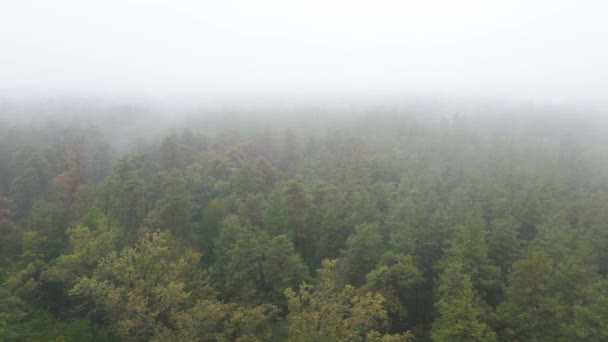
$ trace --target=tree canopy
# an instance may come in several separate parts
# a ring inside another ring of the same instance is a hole
[[[582,341],[608,341],[608,170],[607,135],[559,121],[550,129],[541,129],[533,119],[505,120],[497,116],[436,116],[396,115],[378,110],[377,115],[347,115],[317,122],[308,118],[273,120],[237,117],[189,118],[153,132],[100,120],[81,124],[67,120],[6,126],[0,136],[0,341]]]

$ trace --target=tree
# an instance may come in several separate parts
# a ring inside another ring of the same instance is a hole
[[[59,190],[65,193],[67,202],[72,202],[74,194],[80,185],[84,185],[87,180],[87,170],[90,164],[90,158],[87,150],[88,144],[87,139],[83,136],[78,136],[67,139],[63,148],[66,161],[65,169],[54,178],[53,182],[55,186],[60,188]]]
[[[368,224],[358,225],[354,234],[347,239],[347,248],[341,254],[339,261],[339,265],[343,269],[344,277],[344,284],[350,284],[354,286],[359,286],[364,283],[366,274],[373,269],[378,262],[383,253],[384,242],[378,224]]]
[[[438,290],[438,299],[435,306],[440,316],[433,323],[431,335],[433,341],[496,341],[496,335],[484,320],[485,313],[481,299],[475,294],[471,280],[469,276],[464,270],[462,265],[457,263],[451,263],[441,275]]]
[[[40,155],[35,153],[28,160],[22,173],[14,179],[10,187],[10,196],[14,201],[17,207],[16,215],[20,218],[24,217],[29,211],[35,199],[43,194],[46,189],[50,172],[48,162],[41,157]]]
[[[99,193],[100,197],[100,208],[105,214],[118,220],[119,224],[132,234],[136,230],[140,227],[145,214],[144,187],[145,183],[139,170],[136,164],[132,159],[125,158],[118,161],[115,166],[114,171],[104,182]]]
[[[30,325],[32,321],[37,319],[37,315],[44,311],[34,305],[43,305],[45,294],[40,274],[48,267],[42,259],[45,254],[45,245],[46,239],[34,231],[28,231],[21,234],[21,254],[12,260],[13,261],[6,270],[0,269],[0,338],[10,340],[22,337],[36,337],[36,332],[30,331],[34,327]]]
[[[518,238],[518,224],[512,216],[500,219],[497,219],[492,222],[493,228],[489,238],[488,249],[488,254],[494,263],[499,266],[504,274],[520,255],[520,242]]]
[[[172,312],[183,309],[188,301],[194,296],[191,287],[201,281],[201,275],[196,269],[200,254],[188,249],[181,249],[172,242],[172,237],[166,233],[152,233],[147,235],[132,248],[125,248],[119,253],[113,252],[101,260],[91,277],[81,277],[69,292],[71,295],[86,298],[95,303],[95,307],[106,313],[108,320],[116,325],[118,334],[125,338],[148,339],[164,333],[171,326],[169,316]],[[204,286],[196,291],[207,291]]]
[[[365,285],[362,290],[381,294],[386,301],[386,306],[388,314],[391,319],[394,326],[404,321],[408,313],[406,306],[406,301],[412,297],[412,292],[416,286],[423,282],[422,274],[413,261],[412,257],[401,254],[397,254],[388,252],[383,255],[381,260],[373,270],[366,275],[366,280]]]
[[[73,286],[83,277],[90,277],[100,261],[114,251],[116,247],[119,234],[118,228],[110,224],[107,218],[101,214],[93,226],[76,226],[67,230],[69,241],[67,252],[55,259],[54,263],[48,270],[43,273],[43,278],[47,280],[63,282],[69,286]]]
[[[538,226],[538,237],[531,242],[531,248],[541,250],[549,256],[553,265],[544,298],[550,305],[551,313],[559,325],[551,330],[554,335],[568,340],[581,339],[590,328],[581,321],[577,319],[579,312],[588,310],[589,303],[587,295],[599,280],[599,263],[597,255],[594,250],[592,240],[588,234],[570,225],[563,211],[560,211],[546,222]]]
[[[405,341],[408,335],[396,336],[388,336],[384,335],[388,327],[388,320],[384,306],[384,298],[379,294],[358,294],[355,288],[349,285],[341,289],[335,282],[335,276],[331,274],[335,271],[336,261],[325,260],[319,274],[318,284],[314,285],[302,284],[297,291],[288,288],[285,293],[288,299],[288,313],[287,317],[290,341],[354,341],[383,340]]]
[[[238,212],[238,216],[242,218],[246,222],[252,225],[260,227],[263,226],[263,217],[264,209],[266,206],[265,196],[260,193],[254,195],[250,194],[246,195],[239,203]]]
[[[403,196],[392,208],[386,220],[390,235],[390,243],[393,250],[402,253],[415,253],[415,249],[417,240],[417,230],[416,226],[422,226],[420,219],[422,214],[409,196]]]
[[[295,252],[293,245],[285,235],[280,235],[271,239],[268,248],[265,259],[264,267],[268,279],[267,281],[272,289],[273,294],[267,302],[274,303],[282,302],[284,289],[289,287],[293,287],[304,281],[309,279],[309,271],[307,267],[304,263],[300,255]]]
[[[47,261],[57,257],[62,253],[63,249],[67,243],[67,239],[66,230],[69,225],[69,221],[66,210],[55,202],[40,199],[33,202],[32,209],[25,222],[25,230],[36,232],[40,238],[44,240],[41,250],[43,254],[43,259]]]
[[[125,248],[119,253],[113,252],[101,260],[90,277],[81,277],[76,285],[68,292],[72,295],[91,300],[97,309],[105,313],[109,322],[115,324],[118,335],[125,339],[134,340],[184,340],[215,339],[221,341],[239,340],[241,337],[256,340],[257,335],[268,336],[268,321],[275,315],[276,309],[270,305],[250,308],[241,307],[234,304],[225,304],[215,299],[215,293],[207,283],[204,272],[198,268],[199,254],[190,249],[181,247],[174,242],[174,238],[167,232],[146,234],[133,248]]]
[[[314,257],[314,239],[316,236],[314,228],[311,224],[313,206],[311,197],[301,180],[297,179],[285,183],[279,188],[270,194],[267,208],[264,217],[264,228],[274,235],[286,234],[294,243],[297,251],[303,256],[304,260],[309,261]]]
[[[166,137],[162,142],[160,146],[160,163],[163,170],[168,171],[173,169],[182,167],[182,160],[181,152],[176,142],[172,138]]]
[[[574,320],[566,327],[571,334],[572,339],[594,341],[602,341],[608,339],[608,329],[605,323],[608,316],[608,279],[602,278],[586,289],[584,293],[585,299],[583,303],[577,305],[573,308]]]
[[[174,236],[190,241],[195,240],[192,235],[191,224],[193,205],[193,195],[187,190],[183,172],[177,170],[170,172],[163,172],[158,174],[154,187],[157,197],[150,212],[146,218],[145,223],[148,227],[153,227],[171,231]]]
[[[301,153],[300,148],[300,143],[297,135],[293,131],[289,129],[284,132],[281,147],[280,155],[279,164],[281,168],[287,171],[293,171]]]
[[[241,195],[246,194],[264,193],[270,191],[272,186],[277,178],[277,171],[266,159],[258,159],[254,161],[245,161],[232,173],[231,182],[233,191]]]
[[[484,296],[491,298],[498,288],[500,271],[497,267],[492,264],[488,256],[488,249],[486,239],[486,233],[483,221],[478,212],[473,211],[465,216],[466,225],[460,225],[455,228],[455,235],[443,261],[443,264],[459,263],[462,267],[462,271],[469,275],[471,281],[474,289]]]
[[[321,261],[328,258],[338,258],[340,250],[346,248],[346,241],[353,228],[346,221],[344,215],[344,211],[339,199],[339,193],[336,187],[324,182],[316,184],[313,194],[314,201],[313,224],[319,227],[318,232],[318,237],[316,243],[316,255],[314,259],[314,267],[320,265]]]
[[[265,304],[252,307],[247,307],[232,303],[224,303],[214,300],[202,300],[186,310],[175,313],[172,317],[174,330],[165,332],[162,340],[173,341],[216,341],[221,342],[244,341],[267,341],[272,340],[272,330],[274,323],[278,318],[278,309],[270,304]]]
[[[223,225],[215,250],[221,252],[218,256],[218,270],[223,281],[223,287],[225,296],[230,299],[256,303],[264,302],[276,304],[283,304],[283,292],[285,288],[295,286],[308,277],[308,272],[299,255],[295,253],[292,243],[283,235],[271,238],[263,231],[257,227],[243,226],[229,218]]]
[[[504,335],[511,338],[530,340],[559,340],[559,329],[555,329],[555,322],[558,322],[556,314],[556,303],[550,295],[550,282],[553,269],[553,263],[550,257],[543,251],[536,249],[529,249],[524,258],[514,264],[508,279],[509,284],[506,290],[506,299],[498,308],[498,315],[507,325]]]
[[[418,226],[413,235],[415,243],[415,251],[412,253],[418,266],[424,273],[430,286],[434,278],[436,278],[436,264],[440,261],[443,256],[445,251],[448,249],[452,230],[447,219],[447,215],[444,210],[438,209],[429,214],[428,221],[422,225]]]
[[[16,256],[18,253],[18,240],[19,236],[16,225],[13,221],[16,207],[10,199],[6,197],[0,196],[0,263],[1,265],[5,258]]]

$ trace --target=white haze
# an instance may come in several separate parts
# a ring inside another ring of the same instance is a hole
[[[404,0],[400,1],[312,0],[301,1],[143,0],[39,0],[0,0],[0,96],[103,96],[186,97],[203,100],[254,99],[268,97],[292,99],[392,96],[444,96],[514,100],[550,104],[606,104],[608,91],[608,3],[604,1],[487,1]]]

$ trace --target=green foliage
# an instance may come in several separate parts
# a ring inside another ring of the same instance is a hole
[[[184,133],[144,133],[149,126],[122,127],[130,120],[82,125],[62,122],[0,126],[0,341],[162,340],[167,341],[408,341],[412,339],[446,341],[608,341],[608,282],[608,181],[604,134],[584,134],[564,125],[546,129],[524,117],[510,122],[490,115],[476,120],[463,117],[433,119],[375,114],[329,120],[288,120],[188,119]]]
[[[433,341],[496,341],[496,335],[484,320],[486,319],[485,314],[484,305],[479,297],[475,294],[470,277],[463,269],[462,264],[454,263],[449,265],[441,275],[438,290],[438,295],[439,299],[435,305],[440,316],[433,323],[431,334]]]
[[[101,260],[115,250],[119,234],[117,227],[110,225],[106,217],[101,217],[91,228],[84,226],[78,226],[68,229],[69,242],[68,251],[56,259],[54,265],[47,270],[43,275],[45,279],[53,281],[58,281],[72,286],[78,282],[80,278],[90,276],[93,271]]]
[[[14,179],[10,187],[11,191],[11,197],[15,202],[17,206],[17,217],[23,217],[28,213],[32,206],[35,199],[43,194],[47,186],[49,179],[49,166],[47,161],[42,158],[39,154],[35,153],[27,161],[24,169],[19,176]]]
[[[343,252],[340,259],[341,266],[344,274],[344,283],[359,286],[364,283],[366,274],[373,269],[378,262],[383,253],[384,247],[384,242],[378,224],[364,224],[356,227],[354,234],[347,239],[347,247]]]
[[[555,311],[556,304],[550,294],[550,281],[553,270],[553,263],[549,256],[542,251],[531,249],[522,260],[515,263],[509,277],[509,285],[506,290],[506,300],[499,306],[498,314],[508,325],[505,335],[511,338],[519,338],[529,340],[556,340],[559,336],[559,330],[554,328],[558,318]]]
[[[39,252],[44,260],[49,260],[58,257],[61,253],[67,239],[65,231],[69,222],[66,211],[61,207],[55,203],[44,200],[36,200],[28,217],[25,224],[27,231],[36,232],[40,238],[44,241],[40,247]]]
[[[384,298],[378,294],[358,294],[355,288],[349,285],[343,288],[338,287],[332,278],[332,274],[336,265],[335,261],[325,260],[319,274],[319,279],[316,285],[302,284],[297,291],[288,288],[285,293],[288,299],[288,311],[289,341],[362,341],[373,340],[380,341],[385,340],[390,341],[391,337],[381,337],[388,327],[388,320],[384,306]],[[393,340],[405,340],[398,337],[392,337]]]
[[[157,198],[154,202],[152,208],[145,221],[146,226],[169,231],[174,235],[187,241],[193,240],[193,234],[191,230],[191,222],[193,207],[193,196],[188,190],[184,178],[184,174],[177,170],[168,173],[164,172],[157,175],[153,188]]]
[[[215,198],[207,203],[200,216],[199,231],[199,245],[206,254],[210,261],[214,259],[216,254],[214,250],[214,240],[219,236],[220,226],[225,216],[228,212],[228,200],[225,198]]]
[[[488,249],[488,253],[493,262],[500,267],[504,274],[518,258],[520,255],[520,242],[518,238],[519,228],[515,219],[511,216],[508,217],[494,220],[492,221],[493,229],[489,237]]]
[[[482,218],[479,216],[477,211],[471,211],[468,215],[463,215],[464,225],[458,225],[455,229],[455,234],[450,247],[443,263],[449,265],[453,263],[457,263],[461,265],[462,271],[468,275],[475,291],[479,291],[482,295],[487,295],[498,288],[500,271],[498,267],[494,266],[488,256],[488,248],[486,240],[486,232]]]
[[[103,212],[117,220],[122,227],[132,232],[139,228],[144,217],[145,204],[144,199],[145,184],[140,171],[133,160],[126,158],[118,161],[115,166],[112,175],[105,180],[101,187],[99,194],[99,206]]]
[[[394,320],[393,324],[402,322],[407,316],[407,312],[406,301],[413,296],[413,291],[416,286],[422,283],[423,279],[421,272],[415,265],[411,257],[406,255],[387,252],[382,259],[374,269],[366,275],[366,282],[362,290],[381,294],[386,301],[386,306],[389,316]]]
[[[48,315],[45,310],[36,307],[37,304],[41,303],[45,294],[41,279],[41,275],[47,267],[43,260],[46,243],[46,238],[39,236],[38,232],[31,231],[21,234],[21,255],[15,259],[8,269],[0,271],[0,339],[10,341],[24,339],[35,340],[49,336],[44,330],[53,328],[50,323],[42,323],[41,321],[48,321]],[[62,325],[62,322],[55,322]]]
[[[340,250],[346,247],[346,242],[351,228],[346,223],[344,219],[344,211],[339,198],[339,193],[336,187],[324,182],[316,184],[314,191],[315,208],[314,215],[314,224],[319,227],[318,236],[316,244],[316,255],[314,259],[316,265],[326,258],[337,258]]]
[[[218,270],[223,281],[223,291],[226,297],[235,300],[256,303],[268,302],[281,305],[284,288],[295,286],[308,277],[308,272],[299,255],[295,253],[293,246],[287,237],[282,234],[271,239],[267,233],[258,228],[249,226],[242,226],[237,222],[235,217],[228,217],[223,223],[219,238],[216,243],[216,252],[218,252]]]
[[[317,232],[312,224],[313,205],[311,197],[301,180],[298,179],[287,182],[269,195],[268,206],[264,215],[264,227],[270,234],[277,235],[285,234],[293,241],[296,249],[303,257],[305,261],[309,264],[314,257],[313,248]]]
[[[183,308],[192,299],[191,286],[201,282],[201,274],[195,270],[201,255],[189,249],[182,249],[172,241],[172,237],[166,233],[153,233],[147,235],[132,248],[125,248],[120,253],[112,252],[100,261],[91,277],[82,276],[69,292],[72,295],[86,298],[94,302],[96,307],[106,313],[108,319],[116,324],[118,334],[126,338],[130,336],[139,339],[146,339],[164,333],[170,323],[168,315]],[[196,290],[197,292],[206,291],[204,287]]]
[[[174,341],[216,341],[220,342],[239,341],[266,341],[271,340],[273,325],[277,318],[278,311],[273,305],[265,304],[249,308],[232,303],[226,304],[213,300],[200,300],[193,307],[173,315],[172,321],[175,328],[173,332],[166,332],[163,339]]]
[[[608,328],[605,323],[608,316],[608,280],[603,278],[585,289],[583,301],[578,303],[571,309],[574,316],[572,322],[565,326],[569,333],[567,336],[577,340],[600,341],[608,339]]]
[[[93,325],[86,319],[73,320],[69,321],[56,319],[47,311],[30,309],[29,313],[20,315],[18,309],[12,308],[2,312],[7,314],[0,315],[0,338],[3,341],[89,341],[93,340],[98,341],[113,341],[117,339],[110,331],[98,326]],[[5,324],[8,322],[2,319],[10,315],[11,324]],[[4,305],[3,295],[0,293],[0,305]],[[17,305],[14,301],[11,305]]]
[[[245,194],[263,193],[271,189],[277,178],[277,171],[269,162],[263,159],[257,159],[259,160],[244,163],[236,170],[232,173],[231,182],[234,192],[242,196]]]
[[[5,258],[13,257],[18,254],[19,238],[19,234],[17,226],[14,221],[15,211],[16,208],[13,202],[8,198],[0,196],[0,264],[1,266]]]

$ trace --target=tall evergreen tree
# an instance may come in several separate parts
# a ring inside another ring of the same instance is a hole
[[[437,297],[439,298],[435,305],[440,316],[433,323],[431,335],[433,341],[495,341],[497,337],[495,333],[484,320],[486,320],[484,306],[480,298],[475,294],[471,280],[469,276],[464,269],[463,265],[456,263],[452,263],[445,270],[440,277]]]

